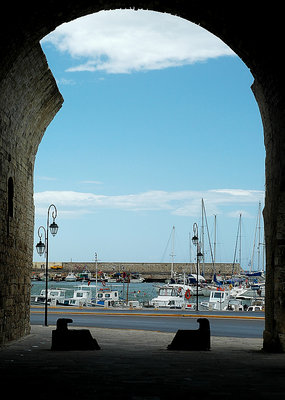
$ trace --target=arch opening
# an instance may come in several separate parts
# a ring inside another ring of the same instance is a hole
[[[86,209],[86,213],[94,211],[98,207],[101,212],[105,202],[107,210],[118,207],[125,211],[132,209],[115,203],[118,195],[123,195],[125,203],[129,203],[131,196],[137,196],[136,202],[143,201],[143,195],[147,196],[149,203],[139,205],[134,202],[131,207],[143,210],[144,205],[150,212],[152,207],[159,208],[158,203],[154,205],[155,197],[159,191],[165,192],[165,196],[181,196],[181,192],[188,190],[187,197],[175,209],[171,209],[172,214],[193,218],[194,214],[194,207],[199,208],[204,188],[210,189],[203,193],[209,198],[208,207],[211,200],[217,204],[223,201],[221,192],[225,185],[228,190],[225,196],[230,196],[230,188],[234,197],[238,193],[237,189],[250,189],[250,183],[246,181],[245,188],[240,177],[240,159],[239,148],[244,154],[245,148],[241,146],[234,149],[242,141],[247,141],[247,154],[255,152],[260,154],[263,150],[261,140],[258,146],[254,144],[250,147],[249,140],[252,135],[257,139],[260,132],[261,126],[256,125],[252,128],[247,129],[246,125],[252,123],[246,118],[246,114],[258,113],[253,104],[254,100],[249,89],[251,82],[250,75],[242,63],[236,63],[230,60],[221,62],[221,73],[216,71],[220,68],[216,62],[219,50],[222,55],[232,55],[228,49],[219,48],[212,51],[213,46],[221,46],[210,39],[208,44],[201,49],[201,41],[206,40],[202,33],[202,39],[198,37],[197,30],[190,34],[196,34],[198,43],[198,50],[202,53],[208,53],[204,57],[213,61],[212,67],[207,67],[206,62],[201,61],[201,55],[197,54],[193,60],[184,60],[187,49],[181,54],[174,54],[172,63],[183,61],[186,65],[170,69],[167,57],[163,54],[154,61],[152,59],[146,62],[149,53],[154,54],[153,49],[145,48],[143,60],[140,65],[139,56],[134,57],[133,53],[127,54],[127,61],[116,58],[117,54],[112,55],[108,42],[102,52],[106,49],[107,55],[101,63],[100,54],[95,54],[93,61],[87,58],[87,54],[91,53],[91,49],[85,49],[86,53],[81,54],[80,44],[92,36],[92,32],[87,31],[88,19],[83,18],[78,22],[85,26],[86,38],[80,37],[80,43],[76,45],[76,36],[68,36],[68,28],[72,34],[81,28],[77,25],[65,26],[63,32],[45,42],[51,58],[51,68],[55,68],[56,76],[63,94],[67,99],[66,112],[72,114],[79,122],[58,123],[59,128],[56,128],[56,122],[51,132],[51,142],[46,149],[46,155],[50,148],[58,147],[55,151],[56,158],[61,159],[69,171],[75,163],[80,170],[80,164],[86,165],[87,175],[85,179],[76,171],[77,180],[85,181],[75,184],[73,189],[69,183],[64,185],[64,196],[74,196],[76,191],[83,199],[80,205],[84,211],[84,197],[91,190],[93,195],[94,208]],[[236,96],[244,96],[243,100],[236,101],[232,108],[239,108],[247,95],[252,98],[239,112],[233,112],[230,107],[225,107],[226,103],[231,103],[238,85],[234,86],[232,82],[237,79],[239,73],[245,81],[243,91],[248,84],[248,93],[244,94],[237,93]],[[57,49],[64,49],[75,56],[75,65],[69,66],[73,59],[64,60],[64,69],[69,71],[60,70],[57,63],[60,53],[54,52],[48,47],[56,43]],[[36,191],[45,191],[45,182],[47,190],[54,191],[53,195],[59,197],[59,183],[51,180],[47,185],[47,181],[39,182]],[[120,26],[116,25],[113,15],[111,15],[112,27],[116,32],[116,48],[121,39]],[[56,177],[66,183],[66,177],[59,173],[58,169],[56,165],[51,167],[52,180]],[[70,140],[73,123],[75,131],[80,132],[75,147]],[[214,107],[216,92],[222,89],[219,85],[227,86],[223,91],[224,99],[217,99]],[[223,170],[232,168],[233,177],[228,175],[224,184],[222,178]],[[203,118],[217,123],[218,128],[210,130],[209,124],[203,123]],[[80,151],[85,131],[89,150]],[[47,163],[45,155],[41,152],[43,158],[40,175],[44,175]],[[88,83],[84,90],[76,92],[77,80],[84,86],[84,78]],[[67,144],[70,152],[70,159],[64,160],[62,155]],[[258,205],[259,196],[263,197],[261,189],[256,195],[254,207],[254,216]],[[114,170],[117,177],[113,183],[110,174],[104,175],[105,170]],[[77,208],[70,208],[71,200],[64,211],[76,214]],[[263,177],[261,173],[261,178],[252,178],[252,182],[260,180],[259,189],[263,188]],[[116,253],[120,257],[124,257],[119,251],[123,246],[123,242],[116,246]],[[144,34],[137,20],[134,24],[140,35]],[[243,127],[235,130],[235,123],[229,121],[232,118]],[[109,181],[109,186],[114,187],[117,193],[111,193],[105,180]],[[57,140],[60,136],[60,128],[64,136],[63,143]],[[104,19],[104,33],[108,36],[108,28]],[[234,143],[232,138],[236,135],[241,135],[240,139]],[[168,35],[172,34],[171,28],[165,26],[164,33],[168,30]],[[228,261],[232,260],[232,251],[227,252]],[[63,116],[61,120],[69,118],[62,107]],[[219,200],[209,190],[220,193]],[[90,19],[90,26],[96,26],[96,20]],[[98,37],[94,37],[93,41],[98,44],[100,36],[97,31]],[[128,51],[120,44],[120,50],[123,54]],[[88,96],[84,102],[84,106],[80,109],[83,96]],[[103,206],[98,205],[99,195],[106,196],[100,200]],[[171,180],[173,184],[172,189],[167,185],[167,180]],[[219,212],[218,208],[211,208],[210,213]],[[130,180],[131,188],[126,186],[126,178]],[[161,203],[168,205],[168,201],[161,197]],[[185,28],[182,23],[183,29],[178,28],[181,37]],[[252,156],[246,167],[250,169],[252,161]],[[170,106],[162,98],[169,98]],[[152,174],[151,167],[155,170],[156,179]],[[133,174],[130,174],[129,165],[132,165]],[[79,100],[72,103],[71,96]],[[79,65],[82,58],[86,65]],[[153,31],[149,30],[145,35],[151,35]],[[134,33],[128,32],[128,36],[134,37]],[[102,225],[101,235],[106,231]],[[124,105],[120,106],[115,105],[124,101]],[[166,53],[170,47],[172,43],[168,43]],[[227,76],[223,85],[223,74]],[[234,185],[233,180],[237,181],[238,188]],[[235,210],[237,218],[240,208]],[[161,20],[155,23],[161,27]],[[188,171],[189,175],[185,177],[184,171]],[[112,36],[109,40],[113,44],[114,40]],[[135,57],[136,65],[131,63]],[[133,84],[134,80],[138,80],[138,84]],[[158,92],[163,92],[162,96],[158,96]],[[200,175],[200,179],[196,179],[195,175]],[[253,192],[248,192],[249,196],[253,196]],[[99,72],[94,77],[93,71]],[[194,113],[201,113],[195,118]],[[95,150],[90,150],[92,143]],[[140,122],[136,127],[136,119]],[[104,138],[105,130],[108,138]],[[185,151],[181,151],[181,147],[185,147]],[[198,173],[192,174],[196,168]],[[194,161],[186,162],[187,158]],[[199,76],[198,68],[202,70]],[[208,92],[206,86],[211,86]],[[191,195],[195,201],[190,201]],[[141,66],[144,62],[143,73]],[[191,183],[184,184],[190,179]],[[230,136],[232,141],[228,145]],[[139,145],[132,145],[136,141]],[[228,71],[233,68],[232,74]],[[180,160],[176,159],[179,153]],[[213,165],[217,166],[214,172]],[[143,35],[141,40],[145,43]],[[115,88],[112,93],[111,86]],[[158,110],[152,112],[151,108]],[[162,39],[157,36],[157,41]],[[68,146],[65,139],[69,140]],[[84,68],[87,72],[84,76]],[[164,75],[160,79],[159,74]],[[191,154],[188,158],[188,150]],[[185,243],[185,249],[189,248]],[[245,120],[242,125],[241,119]],[[210,159],[207,164],[206,158]],[[244,158],[243,164],[247,163]],[[79,258],[74,255],[73,259]],[[144,174],[148,176],[147,181]],[[112,163],[116,163],[116,168]],[[71,45],[72,49],[67,48]]]

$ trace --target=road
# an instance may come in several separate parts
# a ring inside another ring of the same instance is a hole
[[[264,330],[264,313],[257,313],[219,312],[215,314],[207,312],[187,312],[180,310],[132,310],[97,310],[87,308],[83,309],[63,308],[56,307],[48,309],[48,325],[55,325],[58,318],[71,318],[73,322],[70,327],[75,326],[126,329],[148,330],[164,332],[175,332],[179,329],[198,329],[197,319],[200,317],[208,318],[210,322],[211,335],[215,336],[228,337],[261,338]],[[44,322],[44,308],[38,307],[31,307],[31,325],[42,325]]]

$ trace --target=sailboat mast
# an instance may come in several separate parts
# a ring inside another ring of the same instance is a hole
[[[203,257],[202,266],[203,276],[205,276],[205,258],[204,254],[205,256],[204,239],[204,201],[202,197],[202,255],[203,253],[202,259]]]
[[[260,253],[261,237],[261,202],[259,202],[258,219],[258,250],[257,248],[258,254],[258,265],[257,270],[259,271],[261,269],[260,266]]]
[[[171,256],[172,260],[171,265],[171,278],[175,277],[174,276],[174,260],[175,254],[174,254],[175,238],[175,226],[173,226],[172,231],[172,249]]]
[[[216,215],[214,215],[214,258],[213,262],[215,266],[216,258]]]
[[[240,214],[239,219],[238,228],[237,232],[235,248],[234,255],[232,270],[232,275],[234,274],[234,270],[236,261],[236,255],[237,251],[238,241],[240,239],[241,225],[241,215],[243,214]],[[241,245],[240,248],[241,250]],[[240,254],[241,256],[241,253]]]
[[[254,237],[253,247],[252,252],[250,271],[251,274],[253,267],[254,263],[254,259],[255,251],[256,242],[257,238],[256,240],[257,233],[259,222],[259,214],[256,221],[256,223]],[[259,242],[257,246],[259,249]],[[258,259],[259,257],[259,251],[258,253]],[[258,267],[259,269],[259,264]],[[258,261],[259,263],[259,260]]]
[[[203,200],[202,207],[203,205],[203,210],[205,225],[207,232],[209,246],[211,257],[213,268],[212,267],[213,274],[214,276],[215,272],[215,266],[213,253],[212,248],[210,236],[209,231],[206,212],[204,201]],[[205,274],[205,272],[203,269],[203,273]]]
[[[241,221],[241,213],[240,215],[240,235],[239,246],[240,244],[239,251],[239,257],[240,271],[241,269],[241,263],[242,249],[241,230],[242,230]]]

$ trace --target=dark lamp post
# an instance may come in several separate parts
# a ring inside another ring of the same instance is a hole
[[[50,226],[50,231],[53,236],[54,236],[56,235],[58,230],[58,226],[55,222],[54,220],[53,222]]]
[[[198,236],[194,235],[192,238],[192,241],[193,245],[197,246],[198,242]]]
[[[40,238],[40,241],[37,243],[36,248],[37,252],[41,257],[44,254],[45,250],[45,245],[41,240]]]
[[[56,235],[58,230],[58,226],[55,222],[55,220],[57,216],[57,210],[54,204],[51,204],[48,209],[47,218],[47,222],[46,229],[43,225],[38,228],[38,234],[40,241],[36,244],[36,249],[39,255],[41,256],[45,253],[46,260],[45,277],[46,282],[45,287],[45,326],[48,326],[47,322],[48,288],[48,237],[49,229],[51,233],[54,237]],[[53,208],[52,215],[53,221],[49,226],[49,216],[51,208]],[[44,233],[44,242],[41,241],[42,237]],[[40,233],[42,229],[43,233]]]
[[[197,256],[200,262],[201,258],[202,260],[203,254],[201,252],[198,252]]]
[[[199,266],[199,262],[201,257],[203,257],[203,255],[200,250],[198,234],[198,227],[197,223],[194,223],[193,226],[193,233],[192,242],[195,247],[196,245],[197,250],[196,257],[197,264],[197,268],[196,287],[196,309],[198,312],[198,284]]]

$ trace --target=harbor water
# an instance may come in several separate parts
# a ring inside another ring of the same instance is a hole
[[[104,287],[101,282],[97,282],[97,290],[103,289],[107,289],[116,290],[119,292],[119,298],[122,300],[134,301],[138,301],[141,303],[146,303],[153,298],[157,296],[157,291],[156,287],[158,284],[142,282],[144,283],[107,283]],[[73,292],[80,286],[84,285],[89,288],[91,288],[92,294],[95,298],[96,289],[96,285],[93,281],[88,287],[87,283],[77,281],[73,282],[67,282],[63,281],[59,282],[49,281],[48,284],[48,289],[62,289],[66,290],[66,297],[70,299],[73,295]],[[40,295],[41,290],[45,289],[45,281],[31,281],[31,295]]]

